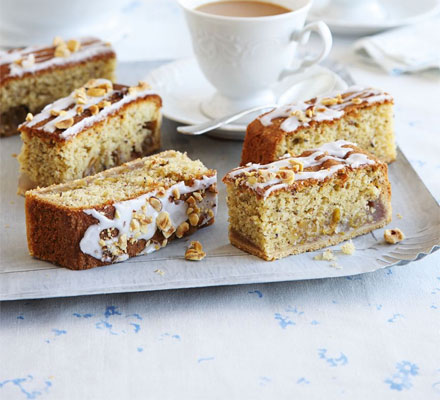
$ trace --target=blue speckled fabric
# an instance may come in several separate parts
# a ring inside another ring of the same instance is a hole
[[[193,399],[322,399],[431,399],[440,398],[440,253],[417,262],[357,277],[285,283],[57,299],[1,303],[0,370],[0,399],[142,399],[149,398],[172,399],[178,398]]]

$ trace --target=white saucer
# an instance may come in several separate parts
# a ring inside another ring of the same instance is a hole
[[[162,66],[152,71],[145,79],[159,93],[163,101],[163,115],[169,119],[185,124],[197,124],[210,120],[201,112],[200,105],[202,101],[212,96],[215,92],[215,88],[206,80],[194,58],[190,58],[173,62]],[[303,73],[285,78],[275,89],[279,102],[283,104],[299,100],[304,100],[336,90],[343,90],[348,86],[340,77],[329,69],[321,66],[314,66]],[[210,133],[210,135],[226,139],[243,140],[247,124],[245,120],[232,125],[227,125]]]
[[[326,11],[331,5],[325,3],[321,6],[319,1],[312,9],[308,17],[309,21],[322,20],[330,27],[333,34],[352,35],[368,35],[392,28],[417,23],[440,12],[440,2],[436,0],[383,0],[380,3],[386,15],[385,19],[377,19],[365,17],[362,21],[358,21],[348,18],[328,18]]]

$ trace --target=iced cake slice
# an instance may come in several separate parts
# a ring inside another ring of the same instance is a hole
[[[26,122],[19,126],[23,143],[19,159],[21,173],[18,192],[22,194],[27,190],[38,186],[42,187],[84,177],[148,154],[155,152],[160,148],[161,98],[145,83],[141,82],[138,86],[130,87],[115,84],[105,79],[90,80],[84,87],[75,90],[68,97],[60,99],[44,108],[40,114],[28,117]]]
[[[285,157],[279,160],[265,165],[251,164],[233,170],[226,175],[223,180],[227,187],[227,200],[229,211],[229,236],[231,243],[237,247],[266,260],[274,260],[293,254],[316,250],[366,233],[383,226],[391,221],[391,189],[387,174],[387,165],[365,151],[346,141],[342,140],[326,144],[317,149],[306,151],[297,157]]]
[[[62,97],[66,96],[74,89],[81,86],[93,78],[103,78],[114,80],[114,73],[116,65],[116,55],[110,44],[95,38],[89,38],[73,39],[66,42],[59,38],[55,38],[52,46],[36,46],[0,51],[0,137],[17,134],[17,126],[24,121],[27,113],[37,113],[46,105]]]
[[[326,143],[342,139],[355,143],[361,148],[373,154],[385,162],[393,162],[396,157],[393,114],[393,98],[387,93],[378,89],[357,87],[353,86],[341,93],[330,96],[321,97],[280,107],[260,116],[248,126],[242,152],[241,166],[249,162],[265,164],[276,160],[286,154],[297,155],[308,149],[318,147]]]
[[[217,204],[216,171],[208,169],[199,161],[193,161],[184,154],[171,150],[133,161],[86,178],[27,192],[25,201],[27,234],[29,251],[32,256],[75,270],[87,269],[126,260],[133,256],[150,253],[163,247],[170,241],[190,234],[198,229],[214,222]]]

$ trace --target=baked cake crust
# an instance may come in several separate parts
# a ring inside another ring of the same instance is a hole
[[[79,270],[102,266],[121,261],[140,254],[147,254],[167,245],[169,241],[189,235],[198,229],[214,223],[217,203],[216,171],[207,169],[200,162],[191,160],[184,154],[173,151],[166,151],[156,155],[139,159],[86,178],[64,184],[28,191],[25,202],[27,235],[29,251],[32,256],[70,269]],[[107,181],[111,188],[112,182],[120,181],[122,186],[133,184],[134,191],[125,194],[118,190],[113,198],[92,192],[88,197],[84,192],[94,185],[99,187]],[[144,187],[135,182],[132,174],[137,172],[145,183]],[[160,172],[165,168],[169,168],[168,172]]]
[[[391,221],[391,188],[387,175],[387,165],[374,156],[350,143],[341,140],[334,143],[329,143],[317,149],[307,151],[297,157],[285,157],[269,164],[251,164],[232,170],[222,179],[228,188],[229,228],[229,236],[231,243],[239,248],[266,260],[272,260],[333,245],[384,226]]]
[[[353,86],[335,96],[314,98],[305,102],[300,102],[278,108],[259,117],[248,126],[242,152],[241,166],[249,162],[265,164],[274,161],[287,153],[294,154],[299,154],[308,148],[318,147],[325,143],[342,139],[357,143],[362,148],[379,157],[382,161],[391,162],[395,160],[396,154],[394,139],[393,117],[392,112],[393,98],[387,93],[377,89]],[[372,116],[378,120],[371,122],[365,121]],[[362,132],[362,126],[366,127]]]

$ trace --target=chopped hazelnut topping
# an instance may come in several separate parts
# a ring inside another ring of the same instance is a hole
[[[193,213],[189,215],[189,220],[191,225],[193,226],[197,226],[198,222],[199,222],[199,218],[198,214],[194,213]]]
[[[256,176],[250,176],[248,179],[248,183],[251,185],[253,185],[257,183],[258,181]]]
[[[122,234],[119,238],[118,244],[120,248],[124,251],[127,249],[127,236],[126,234]]]
[[[187,222],[183,222],[183,223],[179,225],[176,231],[176,235],[178,239],[179,238],[183,237],[184,234],[189,231],[189,225]]]
[[[162,187],[161,187],[157,189],[156,193],[157,197],[161,197],[165,196],[165,189]]]
[[[88,88],[86,92],[87,95],[93,97],[101,97],[105,95],[106,94],[106,90],[104,88],[94,87],[90,87],[92,88]]]
[[[50,115],[53,116],[58,117],[56,116],[65,115],[67,112],[64,110],[57,110],[53,109],[50,111]]]
[[[27,113],[26,117],[26,121],[28,122],[32,121],[33,117],[33,114],[31,113]]]
[[[80,105],[79,104],[76,108],[76,110],[77,114],[81,114],[84,110],[84,108]]]
[[[169,217],[169,213],[165,211],[161,211],[163,212],[160,212],[156,219],[156,223],[159,229],[163,231],[167,231],[171,226],[171,221]]]
[[[306,115],[308,118],[312,118],[315,112],[315,107],[313,107],[306,110]]]
[[[136,219],[132,219],[130,223],[130,231],[134,231],[135,232],[139,230],[140,230],[140,224],[138,220]]]
[[[326,106],[338,104],[338,98],[323,98],[320,103]]]
[[[57,57],[66,58],[70,56],[70,50],[69,50],[64,42],[62,42],[56,47],[54,55]]]
[[[14,63],[24,68],[28,68],[32,67],[35,63],[35,55],[33,54],[29,54],[27,57],[21,58],[14,61]]]
[[[64,40],[59,36],[55,36],[53,40],[53,45],[56,46],[60,45],[60,44],[64,43]]]
[[[141,90],[144,90],[151,89],[151,87],[147,82],[143,81],[139,81],[138,86]]]
[[[97,105],[98,107],[102,109],[103,108],[107,107],[111,105],[111,102],[109,101],[104,100],[104,101],[99,102]]]
[[[397,228],[393,229],[389,229],[385,230],[384,234],[384,238],[387,243],[391,244],[395,244],[403,240],[405,237],[404,233],[400,230],[400,229]]]
[[[194,208],[190,207],[189,206],[186,212],[187,215],[189,215],[193,213],[194,212]]]
[[[185,258],[186,260],[197,261],[202,260],[206,255],[200,242],[196,241],[191,241],[191,242],[188,248],[185,253]]]
[[[99,113],[99,109],[97,105],[91,105],[89,108],[90,111],[92,115],[95,115]]]
[[[202,197],[201,193],[197,192],[193,192],[193,194],[192,194],[195,198],[197,201],[201,202],[203,199],[203,195]]]
[[[176,232],[176,228],[175,230],[174,226],[169,226],[171,227],[167,229],[168,230],[162,232],[163,236],[167,239],[175,232]]]
[[[350,101],[354,104],[358,104],[362,103],[362,100],[359,98],[354,98]]]
[[[73,118],[69,118],[64,120],[58,121],[55,125],[55,127],[58,129],[66,129],[70,128],[73,124],[74,122]]]
[[[140,81],[137,86],[129,87],[128,92],[131,95],[135,95],[137,92],[146,90],[151,88],[151,86],[147,83],[143,81]]]
[[[214,193],[218,193],[217,186],[215,182],[214,184],[213,184],[207,188],[208,191]]]
[[[185,201],[192,207],[194,207],[196,203],[196,201],[194,197],[192,196],[191,196]]]
[[[318,260],[333,261],[337,259],[330,249],[328,249],[322,253],[315,256],[314,259],[314,260]]]
[[[139,215],[141,216],[139,217],[140,221],[144,224],[147,225],[152,223],[152,217],[150,216]]]
[[[347,255],[351,255],[354,254],[355,250],[355,246],[351,240],[347,241],[349,242],[344,243],[341,247],[342,254],[343,253]]]
[[[72,39],[67,42],[67,47],[71,52],[75,52],[79,50],[80,46],[80,42],[78,40]]]
[[[180,197],[180,193],[178,188],[176,186],[172,191],[173,198],[174,197],[177,201]]]
[[[295,181],[295,174],[292,170],[288,170],[281,170],[279,173],[280,177],[283,181],[285,183],[289,185],[294,183]]]
[[[162,202],[156,197],[153,196],[149,198],[149,202],[152,207],[158,212],[160,212],[162,209]]]
[[[214,213],[212,209],[209,209],[208,211],[208,215],[210,218],[214,218]]]
[[[293,169],[291,169],[295,172],[299,172],[303,171],[303,166],[302,162],[293,159],[289,159],[289,163],[293,166]]]

